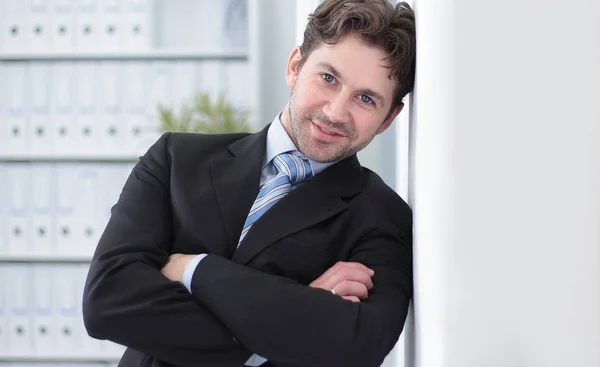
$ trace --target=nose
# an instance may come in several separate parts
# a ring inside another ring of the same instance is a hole
[[[329,118],[329,120],[335,123],[343,123],[347,122],[349,117],[349,113],[347,103],[348,98],[342,93],[338,93],[333,96],[330,99],[324,106],[323,109],[324,114]]]

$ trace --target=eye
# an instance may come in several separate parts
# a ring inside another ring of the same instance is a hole
[[[370,104],[374,104],[374,103],[371,97],[368,96],[363,94],[362,96],[361,94],[361,98],[360,96],[362,102]]]
[[[324,81],[328,83],[332,83],[335,79],[331,74],[326,73],[322,73],[321,76]]]

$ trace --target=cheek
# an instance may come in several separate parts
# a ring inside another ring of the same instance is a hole
[[[324,105],[327,99],[327,92],[324,88],[313,81],[304,81],[297,84],[297,94],[296,103],[299,107],[303,107],[307,109],[314,109]]]
[[[355,123],[355,128],[358,136],[362,139],[370,138],[372,136],[376,134],[380,127],[384,118],[378,114],[373,113],[368,111],[358,110],[353,115],[353,119]]]

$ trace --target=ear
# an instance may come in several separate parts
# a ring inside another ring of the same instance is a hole
[[[287,84],[291,89],[295,87],[299,72],[299,66],[301,58],[300,47],[298,46],[293,49],[288,59],[286,70],[286,80]]]
[[[404,103],[400,103],[399,105],[395,107],[393,111],[389,114],[387,118],[377,131],[377,134],[380,134],[384,132],[392,123],[404,107]]]

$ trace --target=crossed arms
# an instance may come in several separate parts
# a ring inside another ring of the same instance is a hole
[[[83,307],[86,329],[92,337],[113,341],[177,366],[195,366],[227,361],[240,366],[255,352],[280,366],[378,366],[394,345],[403,327],[411,291],[410,246],[398,243],[406,234],[400,228],[371,233],[354,250],[347,262],[366,265],[339,264],[308,286],[287,278],[266,274],[211,254],[204,258],[194,273],[191,293],[180,283],[160,273],[169,263],[173,231],[169,218],[172,214],[169,198],[169,173],[166,160],[165,139],[160,139],[140,161],[125,186],[95,253],[86,284]],[[372,287],[367,298],[363,287],[370,288],[371,274],[366,267],[373,270]],[[328,289],[334,285],[338,294],[334,295]],[[354,271],[340,270],[355,266]]]

